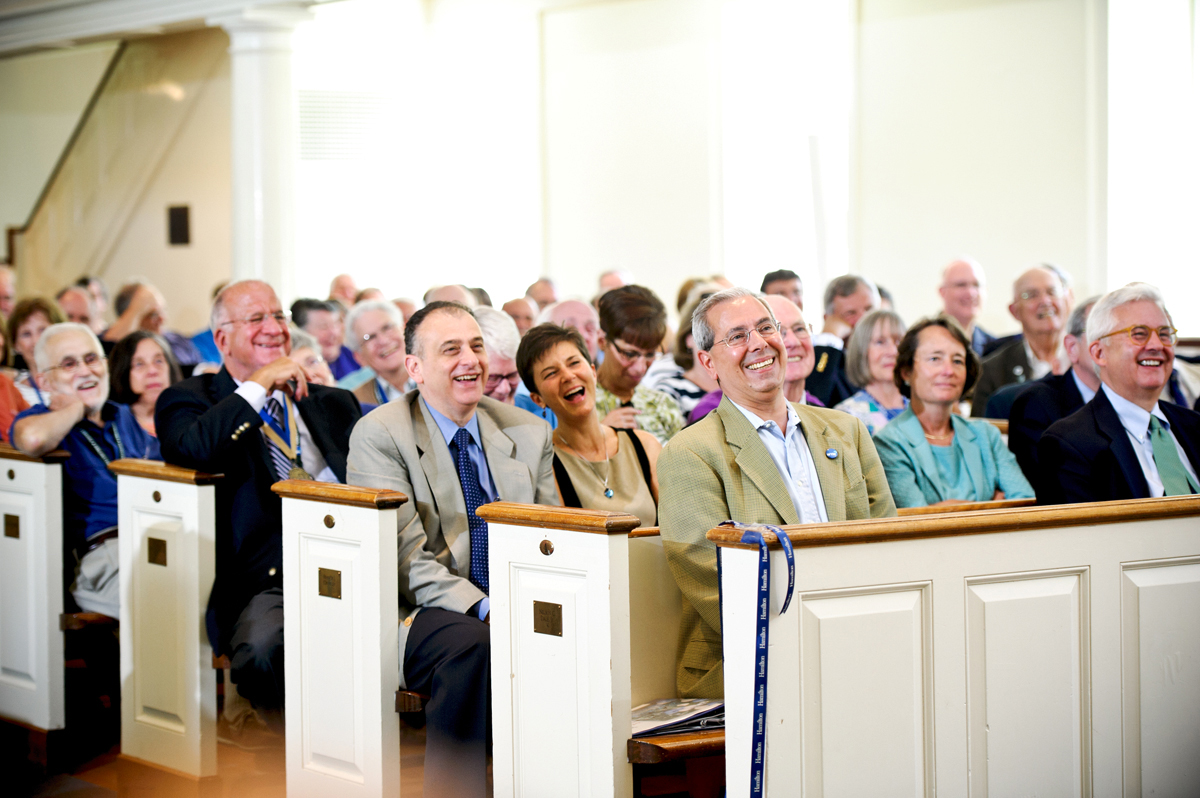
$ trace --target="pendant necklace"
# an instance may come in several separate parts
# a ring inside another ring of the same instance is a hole
[[[605,453],[605,475],[603,478],[603,495],[607,498],[611,499],[614,495],[614,491],[608,486],[611,469],[609,455],[607,451],[607,440],[605,435],[604,445]],[[562,445],[570,452],[580,459],[590,463],[594,462],[585,458],[574,449],[566,443],[564,438],[560,434],[559,438]]]

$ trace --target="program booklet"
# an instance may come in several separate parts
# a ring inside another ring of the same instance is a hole
[[[641,705],[632,710],[632,736],[637,737],[685,733],[724,728],[724,705],[721,699],[664,699]]]

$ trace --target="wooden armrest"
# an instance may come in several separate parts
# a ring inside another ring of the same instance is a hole
[[[90,627],[115,626],[119,623],[117,619],[98,613],[80,612],[78,613],[64,613],[59,616],[59,626],[61,631],[75,631]]]
[[[223,474],[211,474],[158,461],[130,458],[123,458],[110,463],[107,468],[115,474],[188,484],[205,485],[213,484],[223,478]]]
[[[627,752],[629,762],[636,764],[651,764],[709,756],[723,755],[725,751],[725,729],[715,729],[708,731],[628,739]]]
[[[416,692],[401,690],[397,690],[395,696],[395,712],[403,714],[417,713],[423,711],[426,704],[430,697]]]
[[[70,453],[64,450],[57,449],[40,456],[29,455],[6,443],[0,443],[0,459],[7,459],[28,462],[61,463],[70,457]]]
[[[897,510],[898,516],[929,515],[980,510],[1001,509],[1007,509],[1036,506],[1037,501],[1033,498],[1026,499],[1012,499],[976,502],[965,502],[960,504],[902,508]]]
[[[604,534],[626,534],[640,525],[640,520],[631,514],[594,510],[498,501],[480,506],[475,514],[490,523],[537,527]]]
[[[285,480],[272,485],[272,491],[284,498],[288,498],[382,510],[395,508],[408,501],[408,497],[404,493],[396,491],[338,484],[317,482],[312,480]]]
[[[630,539],[654,537],[660,537],[660,527],[640,527],[630,531],[628,536]]]

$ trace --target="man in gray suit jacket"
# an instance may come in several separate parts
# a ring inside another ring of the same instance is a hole
[[[481,504],[496,500],[559,505],[553,476],[551,427],[533,414],[482,396],[489,372],[482,334],[469,308],[454,302],[433,302],[412,316],[406,327],[406,367],[419,389],[376,409],[361,420],[351,436],[347,483],[403,491],[411,500],[400,508],[398,532],[401,679],[406,688],[432,696],[426,706],[428,729],[424,772],[427,793],[454,796],[484,796],[486,789],[486,744],[489,703],[489,600],[487,594],[487,524],[473,512]]]

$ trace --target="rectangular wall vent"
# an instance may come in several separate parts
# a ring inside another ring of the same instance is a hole
[[[300,90],[299,97],[300,139],[300,156],[302,160],[354,160],[366,157],[370,140],[382,138],[385,99],[382,95],[364,92]]]

